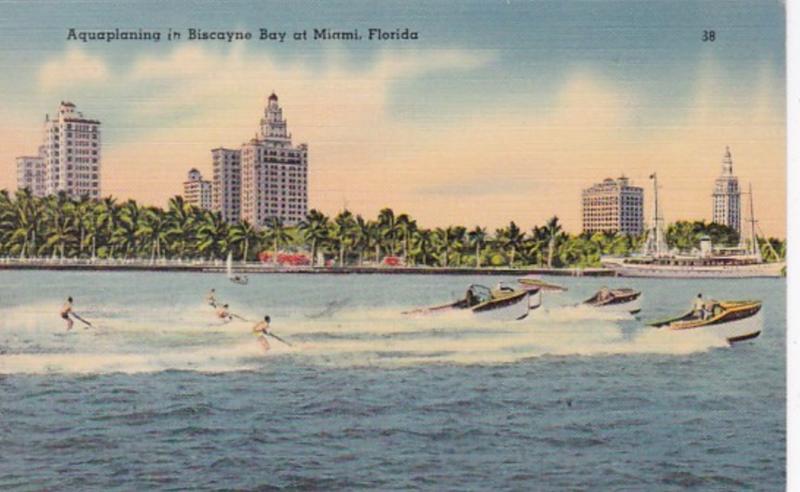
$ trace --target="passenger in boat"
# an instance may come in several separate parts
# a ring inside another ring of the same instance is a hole
[[[613,297],[611,290],[604,286],[599,291],[597,295],[597,299],[596,299],[598,303],[604,303],[612,299]]]
[[[472,288],[469,288],[466,293],[466,302],[468,307],[471,307],[479,303],[479,301]]]
[[[73,299],[72,297],[68,297],[66,302],[63,305],[60,311],[60,316],[66,321],[67,325],[67,329],[68,331],[72,329],[74,323],[70,316],[72,312]]]

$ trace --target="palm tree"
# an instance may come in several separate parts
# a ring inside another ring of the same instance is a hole
[[[400,214],[396,219],[396,226],[397,230],[402,237],[403,245],[403,258],[405,263],[407,263],[410,236],[417,227],[416,221],[411,219],[408,214]]]
[[[348,246],[355,244],[355,232],[356,226],[354,217],[350,211],[344,209],[335,219],[331,228],[330,237],[338,247],[339,265],[344,268],[345,257]]]
[[[277,263],[278,250],[280,245],[288,243],[292,236],[287,231],[281,218],[273,216],[267,218],[266,224],[266,228],[263,232],[264,238],[267,241],[272,243],[273,247],[273,254],[272,259],[273,263]]]
[[[183,258],[188,251],[188,246],[194,241],[196,232],[195,223],[198,217],[191,205],[187,204],[181,196],[175,196],[168,201],[168,215],[170,224],[169,235],[171,239],[171,249],[177,253],[178,257]]]
[[[144,212],[139,228],[136,233],[138,237],[151,245],[151,263],[157,258],[162,258],[162,245],[167,246],[169,225],[168,218],[161,210],[155,207],[148,207]]]
[[[468,233],[469,242],[475,249],[475,260],[477,268],[481,268],[481,249],[485,246],[488,235],[486,229],[479,226],[477,226]]]
[[[422,255],[422,260],[423,264],[428,265],[428,261],[432,253],[435,249],[436,243],[436,238],[434,233],[430,230],[426,229],[422,229],[417,231],[413,238],[414,244],[420,255]]]
[[[364,252],[371,247],[371,227],[370,222],[365,220],[361,215],[357,215],[355,219],[354,228],[353,232],[355,240],[353,245],[358,253],[358,265],[362,267],[364,258]]]
[[[138,247],[137,238],[137,232],[140,226],[139,223],[141,213],[137,203],[133,200],[129,200],[121,206],[117,227],[112,234],[112,244],[119,245],[124,252],[125,257],[136,256]]]
[[[90,202],[86,213],[81,219],[81,224],[85,232],[82,243],[91,243],[91,253],[90,257],[95,260],[97,252],[97,243],[103,227],[102,203],[98,202]]]
[[[240,246],[242,262],[246,262],[248,258],[249,248],[250,244],[258,240],[258,234],[256,229],[246,220],[243,220],[229,227],[228,243],[229,247]]]
[[[525,235],[515,223],[514,221],[511,221],[508,227],[498,231],[497,238],[502,248],[510,250],[509,265],[514,266],[515,259],[517,251],[522,247]]]
[[[104,232],[107,239],[109,256],[113,256],[114,250],[114,246],[111,239],[118,225],[120,211],[115,198],[109,196],[101,200],[101,221],[104,225]]]
[[[15,216],[15,228],[11,235],[11,241],[17,241],[22,240],[20,247],[20,258],[23,258],[31,254],[36,255],[37,249],[37,230],[39,227],[43,209],[39,202],[34,198],[28,189],[17,190],[15,197],[15,204],[13,212]]]
[[[298,226],[303,235],[305,241],[311,243],[311,263],[313,267],[316,263],[316,260],[319,244],[328,237],[329,225],[329,218],[316,209],[312,209],[307,213],[306,217],[302,220]]]
[[[544,229],[544,235],[547,241],[547,250],[548,248],[547,262],[548,268],[552,268],[556,245],[557,240],[561,232],[562,228],[558,221],[558,216],[554,216],[546,222]]]
[[[379,212],[378,219],[378,223],[380,227],[382,241],[385,242],[384,252],[386,251],[393,255],[395,254],[395,243],[396,237],[399,231],[397,220],[393,211],[391,208],[384,208]]]
[[[204,211],[199,222],[199,226],[197,230],[197,248],[200,253],[209,253],[209,259],[220,259],[223,255],[223,251],[227,250],[228,226],[219,212]]]

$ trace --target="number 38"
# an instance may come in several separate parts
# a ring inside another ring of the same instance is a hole
[[[716,38],[716,34],[714,30],[704,30],[702,36],[702,41],[705,42],[714,42]]]

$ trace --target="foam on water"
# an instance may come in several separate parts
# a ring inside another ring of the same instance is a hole
[[[251,322],[237,321],[223,324],[214,317],[212,309],[204,305],[137,306],[109,305],[102,308],[85,307],[79,313],[91,321],[95,327],[87,329],[78,321],[71,332],[65,332],[63,321],[55,314],[61,305],[45,302],[0,309],[0,373],[128,373],[180,370],[219,372],[254,369],[280,355],[303,358],[313,363],[337,366],[402,366],[422,364],[496,364],[543,356],[586,356],[645,353],[666,354],[685,354],[727,346],[725,341],[703,333],[677,333],[645,327],[628,315],[601,312],[582,306],[566,306],[534,310],[527,319],[516,322],[485,322],[468,312],[457,312],[431,316],[408,316],[393,308],[346,308],[324,317],[308,317],[303,310],[295,310],[272,320],[275,332],[292,343],[292,348],[276,340],[271,341],[271,350],[266,353],[250,330]],[[243,310],[238,313],[250,320],[259,319],[259,314]]]

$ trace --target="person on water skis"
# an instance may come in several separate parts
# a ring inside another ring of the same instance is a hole
[[[259,342],[266,351],[270,350],[270,345],[267,338],[267,335],[272,335],[269,331],[270,321],[270,316],[266,315],[263,320],[258,322],[257,324],[252,327],[252,332],[259,334]]]
[[[73,326],[73,321],[71,317],[73,304],[73,297],[68,297],[66,302],[62,306],[60,313],[61,318],[65,320],[67,324],[67,331],[71,330]]]
[[[206,300],[209,305],[213,307],[217,307],[217,303],[216,296],[215,298],[216,293],[214,288],[212,288],[206,297]]]
[[[216,315],[219,318],[225,320],[225,322],[233,321],[233,315],[229,312],[228,307],[229,309],[228,303],[221,306],[217,306]]]

